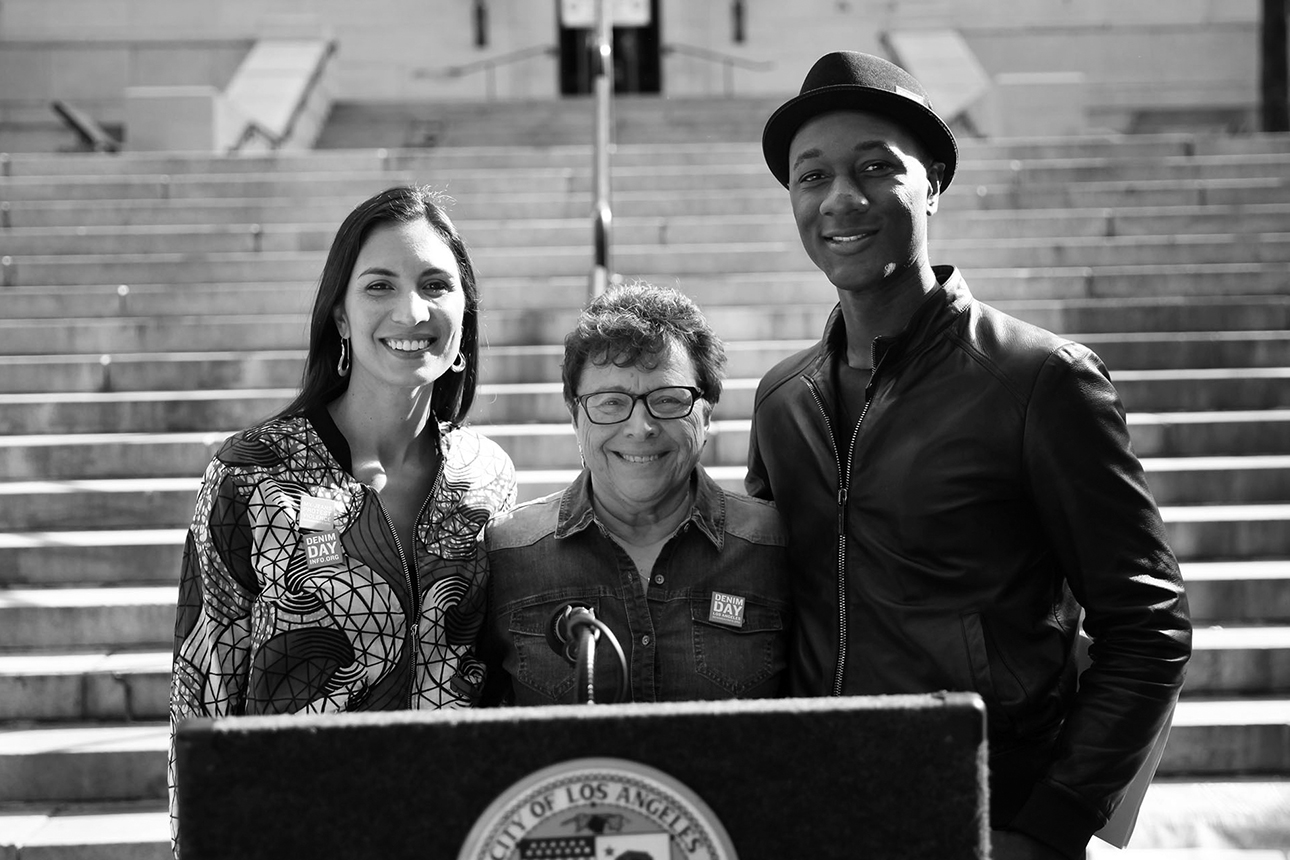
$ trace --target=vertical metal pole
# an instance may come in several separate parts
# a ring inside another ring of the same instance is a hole
[[[600,295],[607,289],[611,274],[609,245],[612,217],[610,199],[611,100],[613,88],[612,15],[607,7],[609,0],[595,0],[596,40],[593,72],[595,103],[595,131],[593,177],[595,197],[593,215],[594,248],[595,254],[589,287],[590,299]]]
[[[1287,0],[1262,0],[1260,68],[1261,86],[1260,98],[1261,130],[1267,132],[1282,132],[1290,130],[1290,73],[1287,69],[1288,55],[1287,39]]]

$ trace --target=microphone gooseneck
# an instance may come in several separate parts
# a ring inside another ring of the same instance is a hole
[[[553,614],[546,627],[546,639],[551,648],[577,668],[577,686],[580,703],[595,704],[595,661],[596,645],[602,635],[615,652],[619,669],[617,687],[610,703],[622,701],[626,698],[628,670],[627,662],[621,645],[610,628],[596,617],[594,609],[586,604],[570,603],[561,607]]]

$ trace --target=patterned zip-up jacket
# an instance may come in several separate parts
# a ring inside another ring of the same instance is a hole
[[[471,648],[483,619],[483,600],[462,602],[482,570],[480,531],[490,517],[514,505],[517,484],[511,459],[495,443],[473,430],[441,428],[442,467],[417,518],[414,564],[408,564],[377,493],[353,478],[348,444],[324,408],[302,416],[271,420],[227,439],[207,468],[186,542],[179,592],[170,709],[172,728],[185,718],[259,714],[468,707],[475,702],[483,683],[483,667]],[[172,822],[176,813],[173,743],[169,770]]]

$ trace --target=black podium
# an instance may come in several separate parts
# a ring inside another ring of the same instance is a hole
[[[988,837],[984,708],[974,694],[514,708],[492,710],[267,717],[190,721],[179,728],[177,746],[182,860],[267,860],[333,858],[517,860],[595,857],[601,860],[788,860],[792,858],[859,858],[895,860],[985,858]]]

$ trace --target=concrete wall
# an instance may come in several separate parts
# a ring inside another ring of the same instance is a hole
[[[333,94],[341,101],[478,100],[490,92],[503,100],[555,98],[559,79],[555,59],[539,55],[499,69],[491,79],[482,73],[456,77],[452,68],[532,47],[556,44],[558,0],[489,0],[489,45],[481,49],[473,44],[470,0],[229,0],[206,4],[181,0],[0,0],[0,100],[40,101],[56,90],[85,101],[110,120],[124,85],[219,84],[236,66],[231,47],[261,36],[339,38]],[[1111,126],[1145,106],[1254,106],[1256,99],[1258,0],[793,0],[746,0],[746,41],[734,42],[729,0],[661,0],[663,42],[693,45],[772,65],[770,71],[733,70],[675,53],[664,58],[663,92],[676,97],[721,94],[732,84],[736,96],[794,93],[811,62],[824,51],[845,48],[881,52],[881,35],[893,29],[955,28],[962,34],[990,73],[1084,73],[1089,108]],[[169,44],[168,39],[207,39],[207,46]],[[111,50],[93,44],[103,40],[119,40]]]
[[[46,40],[0,41],[0,122],[42,119],[49,115],[48,102],[56,97],[71,101],[103,123],[120,123],[124,117],[124,90],[129,87],[155,85],[224,87],[253,43],[249,38],[222,40],[177,39],[165,42]]]

